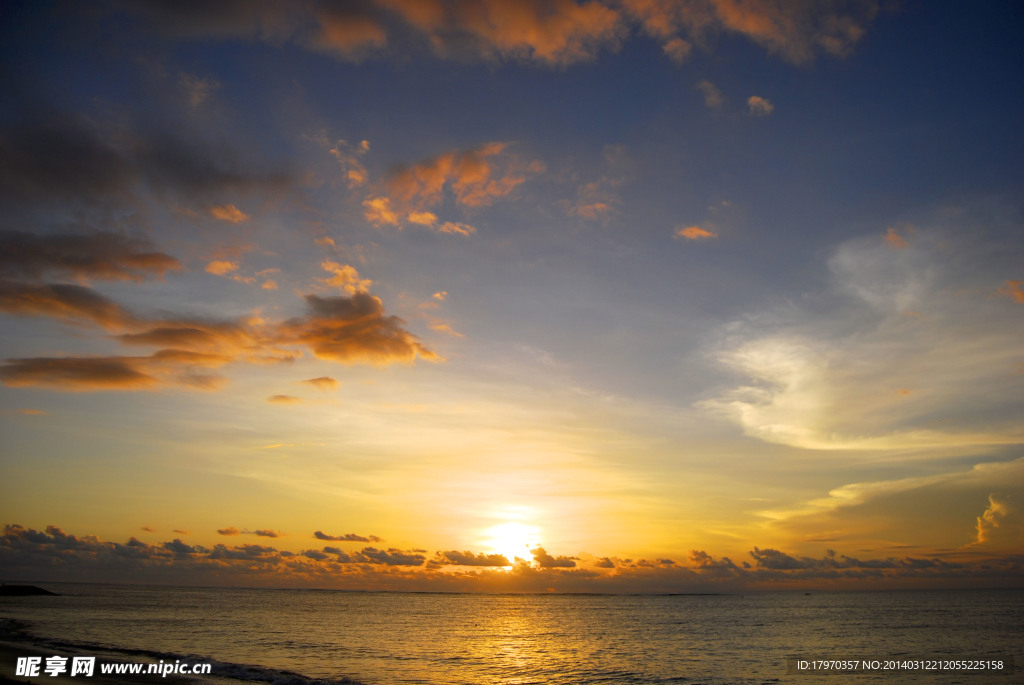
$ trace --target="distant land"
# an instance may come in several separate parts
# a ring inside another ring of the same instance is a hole
[[[41,595],[57,595],[55,593],[39,587],[31,585],[10,585],[4,584],[0,586],[0,596],[18,596]]]

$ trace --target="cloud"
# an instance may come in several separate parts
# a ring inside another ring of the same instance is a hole
[[[756,96],[750,96],[747,101],[748,106],[748,110],[751,116],[762,117],[770,115],[774,110],[774,106],[768,99]]]
[[[361,278],[355,268],[328,260],[321,265],[334,276],[321,282],[353,293],[351,297],[306,297],[309,316],[274,322],[258,319],[217,321],[187,316],[146,317],[134,314],[89,287],[66,284],[32,284],[0,279],[0,312],[22,316],[42,316],[104,331],[125,346],[163,347],[146,356],[107,355],[18,358],[7,359],[0,368],[0,379],[9,386],[77,390],[130,390],[153,389],[170,384],[210,390],[221,386],[224,378],[203,371],[236,362],[262,364],[292,361],[303,353],[295,347],[308,345],[318,357],[336,361],[381,364],[439,358],[404,329],[402,320],[386,314],[380,300],[364,291],[372,282]],[[209,263],[208,272],[230,275],[238,264],[222,260]]]
[[[1012,298],[1014,302],[1024,304],[1024,289],[1021,288],[1024,286],[1024,280],[1006,280],[1003,285],[996,294]]]
[[[676,238],[683,238],[689,240],[700,240],[716,238],[718,233],[696,226],[690,226],[677,228],[674,234]]]
[[[705,47],[713,34],[723,31],[738,33],[757,43],[770,52],[798,64],[810,63],[820,51],[839,57],[847,55],[863,35],[878,12],[878,3],[873,0],[798,2],[788,2],[784,0],[760,0],[753,2],[738,0],[694,0],[687,2],[672,0],[623,0],[624,9],[629,16],[640,23],[646,33],[667,43],[680,35],[685,35],[689,42]]]
[[[466,150],[453,150],[415,164],[395,167],[383,182],[384,194],[377,192],[363,200],[364,218],[377,227],[413,224],[441,232],[468,236],[475,232],[475,228],[465,223],[442,220],[430,209],[442,204],[448,197],[458,207],[465,209],[484,207],[508,196],[519,186],[545,169],[540,161],[527,161],[506,151],[508,144],[495,142]]]
[[[442,56],[469,56],[488,59],[500,58],[533,61],[554,66],[561,66],[593,59],[602,47],[616,47],[624,29],[619,14],[611,8],[596,2],[579,3],[569,0],[485,0],[447,5],[437,2],[417,2],[410,0],[388,0],[386,4],[400,15],[404,20],[427,36],[435,52]]]
[[[84,281],[92,279],[115,281],[142,281],[152,277],[161,278],[168,272],[182,269],[182,264],[175,258],[155,250],[148,241],[108,232],[88,234],[72,234],[64,233],[40,235],[20,231],[0,230],[0,276],[36,281],[45,277],[64,277]]]
[[[314,10],[317,27],[309,41],[312,47],[351,61],[357,61],[369,54],[384,47],[388,42],[388,29],[378,17],[371,6],[364,3],[335,3],[320,3]]]
[[[399,226],[399,215],[392,207],[390,198],[383,196],[369,198],[363,201],[364,211],[364,216],[369,222],[378,227],[386,225]]]
[[[321,263],[321,269],[333,274],[332,278],[324,279],[318,279],[321,283],[338,289],[350,295],[367,292],[372,284],[372,280],[361,278],[354,266],[340,264],[331,260],[326,260]]]
[[[337,380],[333,378],[325,376],[304,380],[299,382],[313,386],[320,390],[326,391],[335,390],[339,385]]]
[[[241,211],[234,204],[227,204],[225,205],[217,205],[210,207],[210,214],[215,218],[221,221],[237,224],[248,220],[250,216]]]
[[[129,390],[152,389],[159,385],[157,379],[138,369],[135,358],[113,357],[105,358],[83,357],[64,357],[60,358],[29,358],[5,360],[0,368],[0,379],[6,385],[13,387],[41,387],[73,391],[112,390]]]
[[[534,560],[541,568],[572,568],[576,567],[576,559],[572,557],[561,556],[555,557],[547,553],[543,547],[539,547],[530,550]]]
[[[1015,444],[1024,441],[1023,405],[1011,374],[1017,361],[1017,341],[1024,336],[1024,320],[1008,315],[1006,299],[989,297],[992,268],[997,256],[944,230],[917,230],[913,246],[896,250],[872,236],[839,245],[828,261],[831,280],[817,297],[803,299],[800,304],[752,315],[730,326],[717,359],[748,381],[701,405],[738,421],[747,434],[772,442],[814,449],[893,449]]]
[[[827,549],[822,556],[797,555],[772,547],[756,546],[748,553],[753,563],[734,564],[728,557],[718,558],[702,550],[692,551],[688,567],[667,559],[624,560],[600,559],[588,569],[571,566],[575,559],[534,551],[546,564],[521,561],[510,568],[485,566],[502,560],[499,555],[453,551],[437,552],[429,564],[422,551],[367,547],[348,553],[336,547],[292,552],[265,545],[189,545],[178,539],[150,545],[133,538],[123,543],[104,541],[93,535],[78,537],[51,525],[41,532],[15,524],[6,524],[0,537],[0,564],[13,575],[48,580],[133,579],[137,582],[181,582],[226,585],[252,584],[270,586],[505,592],[554,590],[570,592],[712,592],[780,588],[1017,587],[1024,565],[1020,554],[997,555],[972,550],[945,557],[935,555],[871,558],[850,557]],[[444,566],[459,566],[457,571],[444,570]],[[232,527],[221,532],[240,534]]]
[[[622,178],[613,178],[605,176],[593,182],[582,184],[577,190],[577,196],[575,201],[568,201],[566,205],[568,214],[591,220],[599,219],[613,213],[621,202],[614,188],[622,183]]]
[[[440,291],[433,293],[431,297],[437,301],[442,302],[447,299],[448,294],[447,291]]]
[[[198,109],[211,97],[213,93],[221,88],[221,83],[214,78],[210,77],[205,78],[194,74],[184,73],[180,73],[178,80],[179,86],[184,93],[189,105],[192,109]]]
[[[415,337],[402,328],[403,321],[397,317],[385,315],[380,299],[366,293],[357,293],[349,297],[322,297],[311,295],[304,296],[310,312],[308,316],[283,323],[277,331],[281,342],[298,342],[308,346],[318,358],[344,362],[363,361],[374,363],[387,363],[391,361],[413,361],[417,356],[430,360],[438,358],[435,354],[421,344]]]
[[[302,399],[298,397],[288,395],[279,394],[267,397],[267,402],[274,404],[297,404],[302,403]]]
[[[252,531],[252,534],[262,537],[277,538],[283,536],[280,532],[269,529],[259,529]]]
[[[438,218],[435,214],[426,211],[422,212],[413,211],[407,215],[406,220],[412,223],[424,226],[431,227],[437,222]]]
[[[119,305],[87,287],[67,284],[54,284],[36,285],[0,280],[0,312],[24,316],[44,316],[66,321],[93,324],[108,330],[133,325],[135,318]]]
[[[371,547],[366,547],[358,553],[362,561],[369,563],[373,563],[389,565],[412,566],[419,566],[425,563],[426,558],[422,554],[406,552],[393,548],[386,550],[381,550]]]
[[[693,44],[677,36],[671,38],[662,45],[662,50],[669,59],[674,63],[681,66],[688,58],[692,50]]]
[[[849,53],[866,31],[879,11],[877,0],[831,0],[788,2],[781,0],[626,0],[613,4],[582,0],[465,0],[454,4],[436,0],[382,0],[354,3],[328,2],[294,4],[269,2],[221,3],[216,8],[150,1],[116,5],[119,10],[144,18],[155,31],[176,38],[258,39],[275,45],[288,41],[350,62],[424,46],[442,59],[525,61],[556,68],[593,60],[603,50],[617,50],[633,23],[661,43],[666,54],[674,60],[686,56],[682,42],[708,48],[711,36],[724,31],[740,34],[792,63],[811,63],[820,52],[840,57]]]
[[[379,542],[383,540],[376,535],[363,536],[352,533],[336,536],[329,535],[319,530],[312,534],[315,538],[326,541],[346,541],[369,542]]]
[[[444,222],[437,230],[441,233],[460,235],[467,237],[475,233],[476,231],[475,227],[469,225],[464,223],[456,222]]]
[[[724,98],[720,90],[714,84],[707,80],[701,80],[695,87],[703,93],[705,105],[709,108],[714,109],[720,108],[724,102]]]
[[[239,263],[225,260],[215,260],[207,264],[205,271],[212,274],[220,276],[225,276],[239,269]]]
[[[368,181],[369,175],[362,159],[369,151],[371,146],[369,140],[362,140],[358,145],[353,145],[342,139],[331,142],[324,131],[306,138],[316,143],[327,151],[337,161],[343,172],[346,185],[350,190],[365,185]]]
[[[453,195],[456,203],[469,207],[485,206],[508,195],[532,173],[536,173],[539,167],[525,163],[504,152],[508,144],[493,142],[471,150],[451,151],[416,164],[395,169],[387,180],[388,196],[402,206],[419,208],[435,206],[442,201],[446,188]]]
[[[435,322],[430,325],[431,330],[432,330],[456,337],[464,339],[465,335],[455,330],[448,324],[440,322]]]
[[[464,566],[497,567],[512,566],[511,562],[503,555],[499,554],[487,554],[479,553],[475,554],[469,551],[438,551],[435,556],[435,561],[440,564]]]
[[[90,207],[94,216],[118,220],[119,213],[110,209],[141,203],[140,188],[149,190],[153,197],[175,206],[185,199],[205,208],[225,193],[277,192],[289,188],[293,179],[287,172],[266,169],[261,161],[249,159],[220,142],[206,140],[193,130],[184,135],[159,130],[149,122],[139,125],[129,120],[105,121],[62,112],[45,103],[22,101],[20,118],[0,127],[0,195],[6,198],[10,207],[75,208]],[[130,269],[148,271],[153,265],[168,269],[176,266],[157,255],[149,255],[158,261],[134,265]],[[55,249],[66,249],[58,242]],[[118,248],[118,242],[107,247]]]
[[[229,528],[218,529],[216,532],[221,535],[226,536],[233,536],[238,535],[242,532],[240,530],[234,527],[227,527]]]
[[[907,247],[908,243],[906,239],[901,236],[894,228],[889,227],[884,238],[887,244],[894,248],[899,249]]]

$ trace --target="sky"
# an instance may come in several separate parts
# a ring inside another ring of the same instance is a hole
[[[400,0],[188,3],[108,1],[4,3],[0,32],[0,435],[0,565],[6,580],[78,580],[399,590],[657,592],[789,588],[1018,587],[1024,570],[1024,138],[1023,10],[1012,3],[736,0]]]

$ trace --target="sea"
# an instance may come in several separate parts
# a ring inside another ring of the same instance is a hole
[[[1024,590],[848,592],[770,592],[710,595],[446,594],[47,583],[58,596],[0,597],[0,636],[11,655],[30,646],[42,653],[66,656],[91,655],[102,661],[210,664],[210,675],[166,679],[175,682],[216,683],[253,682],[296,685],[310,683],[455,685],[646,684],[875,683],[1024,683]],[[139,675],[117,681],[160,683],[160,675]]]

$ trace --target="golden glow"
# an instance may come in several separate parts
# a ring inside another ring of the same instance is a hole
[[[539,531],[537,527],[514,521],[500,524],[490,527],[486,532],[489,537],[483,541],[492,551],[503,555],[514,565],[516,557],[529,561],[532,557],[530,550],[540,545]]]

